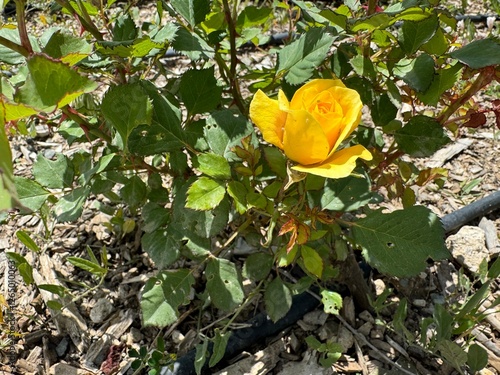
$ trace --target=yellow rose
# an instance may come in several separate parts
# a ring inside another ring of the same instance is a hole
[[[260,89],[255,95],[250,105],[250,118],[260,130],[265,140],[283,150],[286,156],[296,163],[292,169],[330,178],[340,178],[348,176],[355,167],[357,159],[372,160],[372,155],[364,146],[357,145],[339,150],[340,145],[354,130],[360,122],[362,105],[359,95],[356,91],[348,88],[339,80],[317,79],[309,82],[297,90],[290,103],[283,92],[279,89],[278,100],[270,99]]]

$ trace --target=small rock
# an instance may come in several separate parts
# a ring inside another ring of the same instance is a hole
[[[173,330],[171,336],[172,340],[175,344],[179,344],[184,341],[185,337],[179,330]]]
[[[496,227],[494,222],[484,217],[483,217],[480,222],[478,226],[485,232],[485,242],[487,247],[491,254],[498,253],[500,250],[497,231]]]
[[[46,149],[43,154],[44,154],[44,157],[48,159],[53,159],[56,154],[55,150],[51,149]]]
[[[343,302],[342,313],[346,320],[349,324],[354,325],[355,323],[355,308],[353,300],[351,297],[344,297]]]
[[[359,333],[367,337],[368,337],[370,333],[373,328],[373,324],[370,322],[366,322],[357,329]]]
[[[128,339],[129,339],[134,343],[139,343],[142,339],[143,341],[144,336],[138,328],[132,327],[128,333],[129,337]]]
[[[373,283],[375,288],[375,292],[376,296],[380,296],[384,291],[386,288],[386,286],[383,280],[381,279],[377,279],[373,281]]]
[[[58,357],[62,357],[67,353],[69,346],[69,341],[68,336],[64,336],[57,346],[56,347],[56,353]]]
[[[303,321],[308,324],[321,325],[325,324],[327,319],[329,315],[324,312],[325,311],[319,310],[315,310],[305,314],[303,317]]]
[[[318,336],[320,340],[325,341],[332,338],[332,337],[336,336],[339,329],[339,324],[336,322],[332,320],[328,321],[318,329]]]
[[[300,320],[296,322],[302,330],[306,331],[306,332],[315,330],[316,329],[315,325],[306,323],[304,320]]]
[[[414,301],[412,302],[414,306],[419,307],[425,307],[426,305],[426,301],[422,299],[414,299],[416,300],[412,300]]]
[[[374,318],[369,311],[365,310],[359,314],[359,318],[365,321],[366,322],[374,323],[375,322]]]
[[[489,252],[485,245],[485,234],[483,230],[477,227],[471,226],[464,226],[454,235],[450,236],[446,239],[446,243],[454,258],[461,264],[472,272],[477,274],[479,271],[479,266],[485,259],[489,260]]]
[[[354,336],[345,326],[341,325],[339,328],[338,337],[338,343],[341,344],[344,349],[344,353],[351,348],[354,344]]]
[[[290,347],[294,353],[299,353],[301,347],[301,343],[294,333],[292,332],[289,337],[289,343]]]
[[[90,319],[95,323],[102,323],[115,309],[112,303],[105,298],[100,298],[96,303],[90,312]]]

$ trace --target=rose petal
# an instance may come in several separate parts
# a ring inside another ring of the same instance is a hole
[[[304,110],[299,110],[295,111],[288,111],[288,115],[285,127],[283,142],[285,154],[290,159],[300,164],[305,165],[315,164],[321,162],[327,158],[330,148],[328,141],[321,126],[314,118],[311,114]]]
[[[342,127],[341,125],[342,130],[331,150],[330,157],[339,146],[341,142],[345,140],[357,127],[361,119],[361,112],[363,104],[362,103],[359,94],[355,90],[338,87],[336,87],[329,90],[335,91],[334,95],[337,99],[344,112],[343,114]]]
[[[302,109],[308,106],[308,105],[314,98],[320,92],[328,90],[333,87],[345,88],[345,86],[341,80],[325,79],[316,79],[307,83],[297,90],[294,95],[290,104],[290,109],[294,110],[298,109]]]
[[[288,110],[289,103],[284,94],[280,89],[278,96],[278,100],[271,99],[260,90],[258,90],[254,96],[250,104],[249,114],[252,121],[260,130],[264,139],[268,142],[282,149],[283,149],[283,129],[286,122],[287,114],[284,110]]]
[[[366,160],[372,160],[372,155],[364,146],[356,145],[355,146],[340,150],[334,153],[331,157],[320,164],[315,166],[297,165],[292,167],[292,169],[302,172],[308,173],[321,176],[328,178],[341,178],[349,176],[356,166],[356,160],[359,158]]]

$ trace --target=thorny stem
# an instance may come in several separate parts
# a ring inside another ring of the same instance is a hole
[[[90,124],[83,118],[77,113],[72,110],[69,106],[66,106],[61,109],[64,114],[73,121],[77,123],[83,129],[96,136],[108,143],[111,143],[111,137],[100,130],[96,128]]]
[[[29,52],[25,47],[14,42],[2,36],[0,36],[0,44],[12,50],[17,52],[22,55],[22,56],[27,57],[29,56]]]
[[[26,0],[15,0],[16,10],[16,16],[21,44],[27,52],[28,56],[34,53],[33,51],[26,28],[25,15],[25,10]]]
[[[485,68],[481,70],[477,78],[463,96],[451,103],[449,107],[437,118],[437,121],[442,124],[446,124],[448,119],[463,105],[473,96],[478,92],[484,87],[488,85],[496,76],[496,72],[495,67],[491,66]]]
[[[229,4],[228,0],[223,0],[223,4],[225,16],[226,20],[228,24],[229,33],[230,49],[230,63],[229,76],[231,91],[233,95],[233,99],[236,105],[239,109],[242,114],[246,114],[247,112],[246,107],[243,102],[241,97],[237,75],[236,70],[238,62],[237,56],[236,43],[237,32],[236,31],[235,20],[232,14]]]
[[[69,2],[65,0],[56,0],[57,3],[65,9],[71,14],[77,17],[79,21],[84,29],[92,34],[96,40],[101,41],[103,40],[103,37],[101,33],[92,21],[88,22],[87,20],[80,16]]]
[[[367,15],[369,16],[375,13],[375,12],[377,5],[377,0],[368,0],[368,4]]]

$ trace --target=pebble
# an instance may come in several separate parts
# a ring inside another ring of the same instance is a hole
[[[490,256],[489,252],[485,245],[485,234],[483,230],[477,227],[471,226],[463,226],[456,234],[449,236],[446,240],[446,244],[455,259],[461,264],[472,272],[477,274],[479,273],[480,265],[485,259],[488,261]]]
[[[321,325],[325,324],[329,316],[329,315],[322,310],[315,310],[305,314],[303,317],[303,321],[308,324]]]
[[[368,337],[370,333],[373,328],[373,324],[370,322],[366,322],[360,326],[357,330],[359,333],[367,337]]]
[[[343,325],[342,324],[339,328],[337,340],[339,344],[343,345],[344,351],[342,352],[345,352],[351,348],[354,344],[354,335]]]
[[[43,156],[48,159],[53,159],[56,154],[55,150],[51,149],[47,149],[43,152]]]
[[[374,323],[375,321],[374,317],[373,317],[369,311],[365,310],[360,313],[359,314],[359,318],[365,321],[366,322]]]
[[[377,279],[373,281],[373,283],[375,288],[375,292],[376,296],[380,296],[384,291],[386,288],[386,286],[383,280],[381,279]]]
[[[412,300],[414,301],[412,302],[414,306],[419,307],[425,307],[426,305],[426,301],[423,299],[414,299],[416,300]]]
[[[95,323],[102,323],[115,309],[113,305],[110,301],[105,298],[100,298],[93,307],[90,312],[90,319]]]
[[[60,341],[56,347],[56,353],[58,357],[63,357],[66,353],[69,347],[69,341],[68,336],[64,336],[61,341]]]

